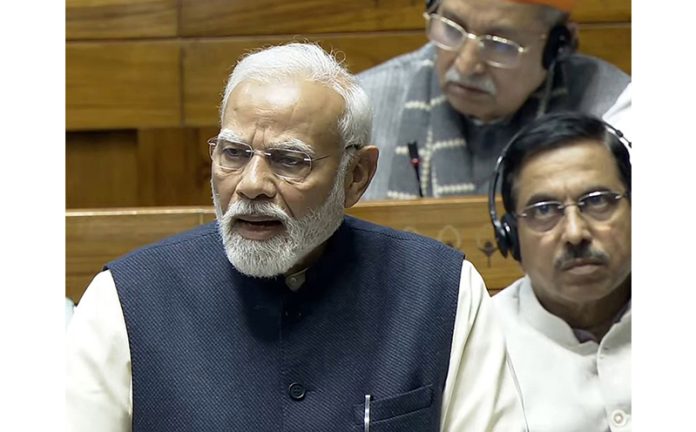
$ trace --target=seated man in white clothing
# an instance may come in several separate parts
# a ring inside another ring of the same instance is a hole
[[[530,430],[534,432],[598,432],[631,430],[631,179],[630,144],[616,129],[596,118],[582,114],[559,113],[546,116],[531,123],[514,138],[499,159],[489,198],[491,216],[501,252],[510,254],[521,263],[526,275],[493,298],[503,321],[512,363],[520,384]],[[506,214],[499,219],[494,207],[495,187],[499,181]]]
[[[371,112],[367,95],[342,65],[315,44],[290,44],[255,52],[239,62],[229,79],[221,105],[221,132],[210,140],[213,200],[217,221],[146,247],[108,263],[87,288],[67,332],[67,430],[72,432],[327,431],[512,432],[525,430],[522,406],[508,363],[503,334],[480,275],[460,252],[434,240],[382,227],[344,215],[344,209],[358,202],[374,175],[379,150],[370,144]]]

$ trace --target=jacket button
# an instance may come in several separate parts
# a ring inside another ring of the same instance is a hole
[[[288,389],[289,396],[294,400],[298,401],[304,399],[306,391],[305,390],[304,386],[298,383],[291,383]]]

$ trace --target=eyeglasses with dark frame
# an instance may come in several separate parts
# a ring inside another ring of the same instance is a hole
[[[255,154],[264,157],[273,173],[281,179],[294,183],[302,182],[311,172],[314,162],[331,157],[327,155],[319,157],[313,157],[301,150],[281,148],[270,148],[262,150],[254,149],[249,145],[245,143],[229,140],[218,137],[213,137],[208,140],[210,156],[215,165],[225,172],[230,173],[242,171]],[[345,147],[345,149],[358,148],[358,145],[353,144]]]
[[[467,41],[477,41],[482,61],[492,67],[508,69],[514,68],[519,64],[521,57],[529,51],[529,46],[525,47],[514,41],[494,35],[477,35],[466,30],[459,24],[436,13],[424,13],[423,15],[426,20],[426,33],[429,39],[439,48],[449,51],[458,51]],[[538,37],[543,40],[548,35],[544,34]]]
[[[521,212],[515,214],[516,217],[524,219],[527,225],[532,229],[539,232],[544,232],[553,229],[565,215],[565,209],[569,207],[576,206],[582,215],[588,216],[591,220],[599,222],[609,219],[613,214],[618,204],[620,199],[630,196],[627,192],[621,193],[605,190],[587,193],[581,196],[573,202],[566,204],[559,201],[546,201],[538,202],[523,208]]]

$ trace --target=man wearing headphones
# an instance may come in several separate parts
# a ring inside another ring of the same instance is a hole
[[[414,198],[420,195],[437,197],[466,194],[486,194],[490,173],[502,148],[523,125],[545,113],[567,110],[586,112],[612,121],[611,115],[625,117],[630,107],[630,77],[614,66],[598,59],[574,53],[577,42],[574,29],[567,21],[575,0],[431,0],[426,2],[425,24],[429,43],[414,52],[400,56],[364,72],[359,77],[374,106],[373,141],[380,148],[381,160],[375,177],[364,199]]]
[[[519,381],[529,427],[534,432],[631,431],[631,177],[630,144],[620,132],[597,118],[579,113],[555,113],[533,121],[520,131],[500,156],[489,193],[489,209],[499,247],[503,255],[511,254],[521,265],[526,275],[492,298],[505,329],[511,361]],[[495,208],[495,192],[499,181],[506,214],[499,218]]]

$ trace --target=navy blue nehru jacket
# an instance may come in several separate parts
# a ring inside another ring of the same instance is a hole
[[[188,432],[197,431],[362,431],[365,394],[372,395],[370,431],[438,431],[443,391],[447,374],[463,254],[434,240],[347,217],[329,241],[322,257],[307,270],[305,284],[296,292],[289,291],[282,277],[262,279],[243,276],[228,261],[215,222],[130,253],[108,264],[114,279],[125,319],[132,361],[133,431]]]

